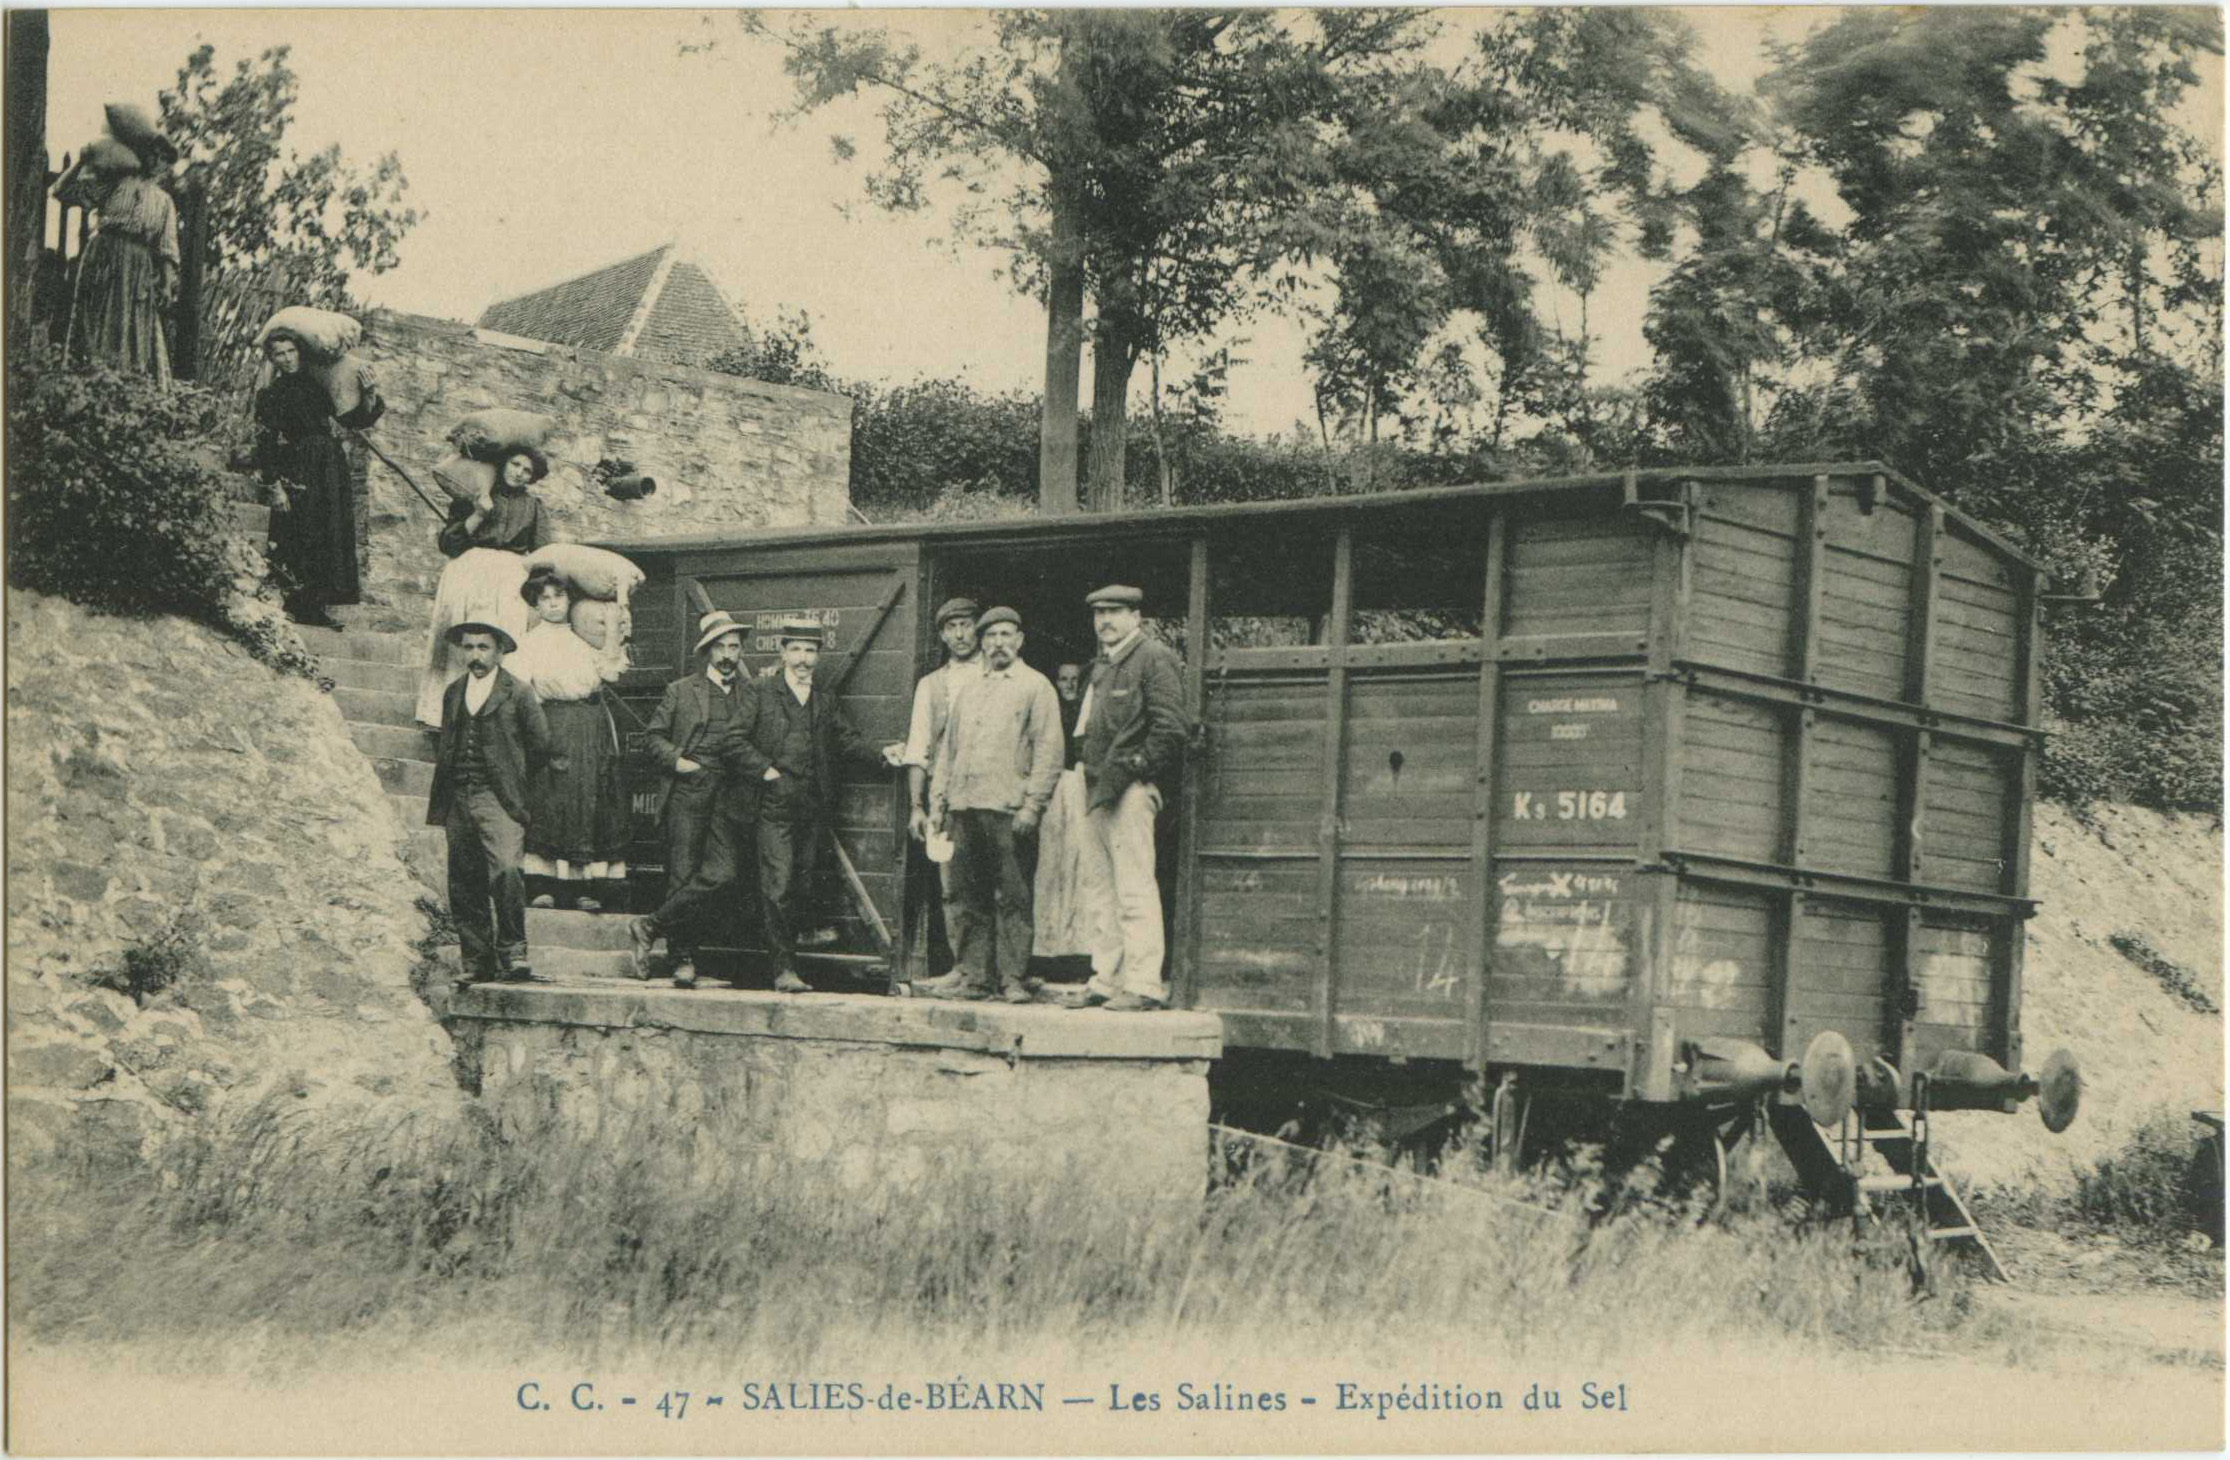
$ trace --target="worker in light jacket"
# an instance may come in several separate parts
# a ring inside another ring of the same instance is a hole
[[[1079,1002],[1120,1012],[1168,1007],[1162,910],[1155,866],[1155,821],[1165,801],[1160,783],[1175,776],[1188,730],[1177,654],[1145,630],[1141,589],[1111,584],[1086,597],[1101,651],[1090,666],[1076,728],[1088,806],[1081,835],[1080,896],[1102,905],[1101,926],[1120,930],[1092,953],[1093,973]]]

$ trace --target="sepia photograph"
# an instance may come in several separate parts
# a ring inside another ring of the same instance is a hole
[[[2199,6],[9,10],[5,11],[5,1448],[23,1455],[970,1455],[2195,1451],[2224,1447],[2224,12]]]

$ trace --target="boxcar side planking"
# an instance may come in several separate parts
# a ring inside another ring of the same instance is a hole
[[[1091,652],[1082,593],[1106,579],[1142,583],[1157,630],[1181,652],[1200,734],[1183,780],[1163,875],[1179,1001],[1223,1016],[1226,1048],[1419,1065],[1470,1079],[1511,1076],[1627,1102],[1709,1106],[1804,1097],[1807,1072],[1875,1109],[2011,1108],[2040,1087],[2023,1074],[2019,1013],[2038,717],[2039,568],[2012,547],[1879,463],[1865,463],[1638,473],[1158,512],[607,543],[646,567],[626,696],[643,703],[683,668],[696,614],[716,606],[753,618],[814,611],[830,625],[845,703],[871,739],[901,735],[912,681],[938,654],[923,605],[963,589],[1020,609],[1039,668]],[[888,782],[864,775],[846,786],[838,838],[859,875],[842,927],[851,964],[897,983],[920,973],[922,898],[910,897],[901,798]],[[2071,1117],[2076,1076],[2062,1067],[2047,1118]],[[656,867],[648,826],[637,853]]]

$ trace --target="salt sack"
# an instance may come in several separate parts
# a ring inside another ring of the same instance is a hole
[[[569,608],[569,622],[575,633],[595,649],[609,653],[615,652],[615,645],[623,647],[631,636],[631,613],[625,605],[610,601],[576,597]]]
[[[643,570],[621,555],[607,550],[576,543],[556,543],[539,548],[527,557],[527,566],[530,573],[537,568],[548,568],[566,580],[575,598],[626,602],[645,577]]]
[[[108,178],[114,178],[138,174],[143,169],[139,157],[124,143],[111,136],[101,136],[86,144],[80,153],[81,165],[87,170]]]
[[[282,332],[292,335],[307,355],[318,361],[335,360],[353,350],[361,340],[361,326],[353,318],[330,311],[300,305],[283,308],[274,314],[258,334],[255,344],[260,351],[272,335]]]
[[[446,458],[433,466],[431,472],[437,482],[453,497],[462,501],[477,501],[491,496],[496,479],[497,467],[492,463],[472,460],[460,455]]]
[[[524,449],[541,450],[555,431],[556,423],[553,418],[539,413],[503,408],[489,408],[467,415],[451,428],[447,440],[459,453],[476,460],[495,461]]]
[[[160,131],[143,108],[129,103],[109,103],[103,107],[109,133],[134,153],[143,155],[150,149],[165,145]]]

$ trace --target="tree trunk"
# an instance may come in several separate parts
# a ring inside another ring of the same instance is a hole
[[[1120,510],[1125,503],[1127,455],[1127,394],[1129,378],[1136,356],[1136,328],[1119,313],[1111,315],[1103,310],[1093,339],[1094,376],[1086,510],[1104,512]]]
[[[1083,333],[1082,306],[1084,283],[1077,210],[1069,192],[1057,183],[1052,192],[1053,240],[1047,308],[1047,349],[1041,421],[1040,508],[1047,515],[1075,513],[1078,509],[1078,411]]]
[[[7,258],[5,267],[6,315],[11,334],[29,327],[34,316],[33,286],[44,238],[47,160],[45,138],[49,36],[48,14],[45,10],[18,9],[6,16],[6,97],[4,149]]]
[[[1160,372],[1161,354],[1158,349],[1150,354],[1151,379],[1150,383],[1151,431],[1156,463],[1159,492],[1159,504],[1165,508],[1172,506],[1174,493],[1171,463],[1167,456],[1162,406]]]

